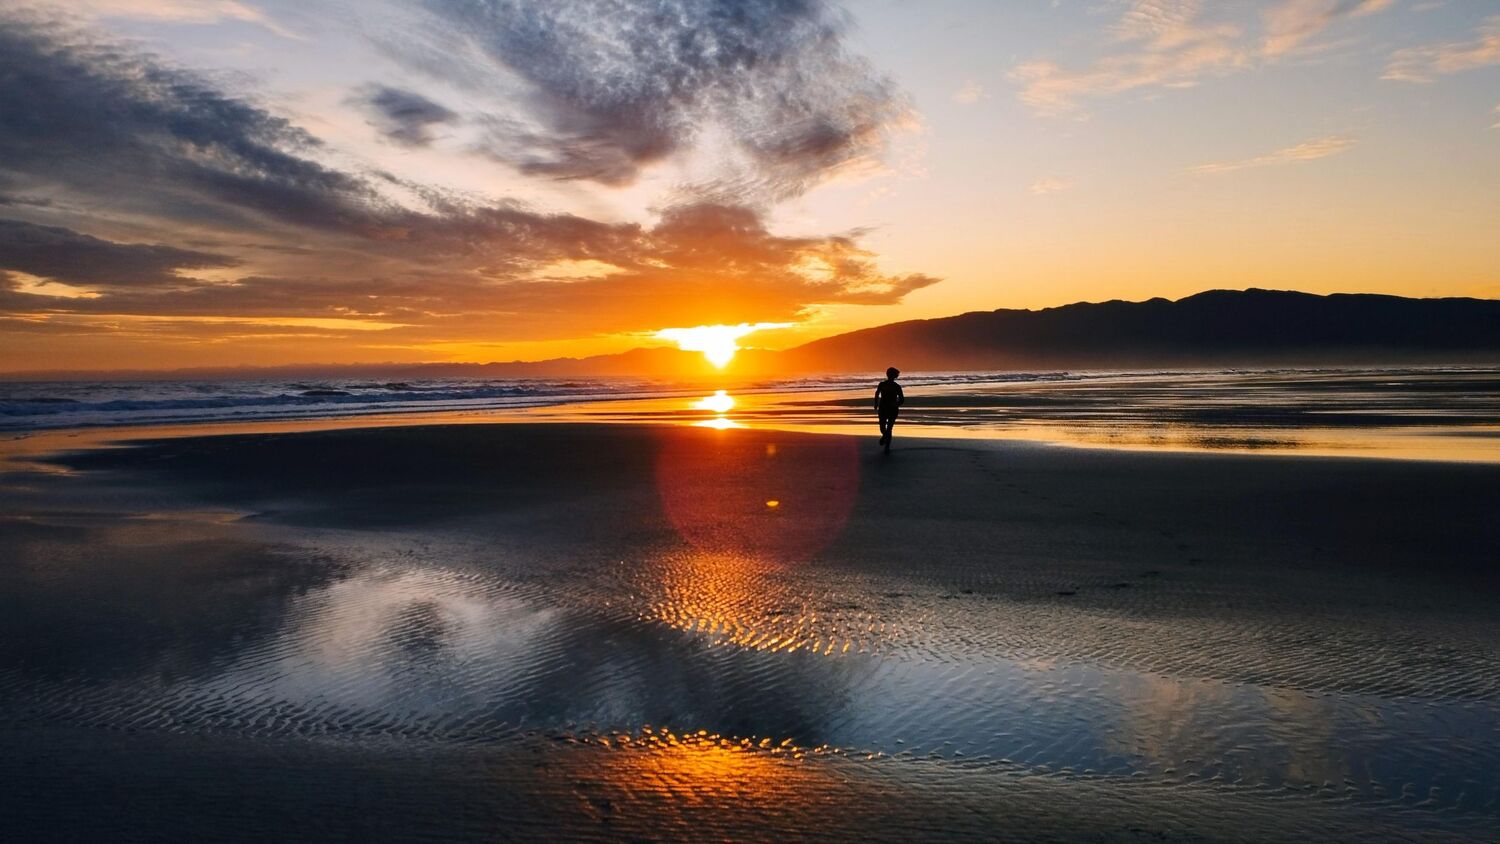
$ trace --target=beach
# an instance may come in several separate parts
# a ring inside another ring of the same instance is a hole
[[[839,0],[216,0],[0,1],[0,844],[297,842],[1500,842],[1500,104],[1500,0],[1147,0],[912,3]]]
[[[881,455],[873,436],[682,424],[552,422],[364,427],[356,420],[324,430],[218,431],[36,455],[0,476],[0,578],[0,772],[8,798],[0,833],[13,840],[290,840],[334,833],[386,840],[548,838],[611,840],[1008,838],[1030,840],[1492,840],[1500,810],[1500,619],[1492,609],[1500,588],[1500,466],[1493,463],[1062,447],[1029,441],[919,438],[920,426],[898,427],[895,452]]]

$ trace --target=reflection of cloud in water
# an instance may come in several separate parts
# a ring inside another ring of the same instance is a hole
[[[542,586],[513,584],[453,548],[437,544],[455,568],[374,562],[287,594],[271,625],[221,651],[193,677],[164,688],[155,683],[159,660],[111,663],[139,673],[95,678],[87,694],[61,687],[48,699],[68,701],[90,723],[128,729],[202,730],[256,736],[422,739],[487,744],[530,730],[620,745],[647,752],[600,761],[604,771],[689,783],[696,773],[771,778],[778,771],[761,753],[769,749],[782,765],[804,750],[831,746],[854,754],[936,756],[946,763],[1177,780],[1216,779],[1255,789],[1314,789],[1337,783],[1337,797],[1377,801],[1413,791],[1446,807],[1497,788],[1492,762],[1474,736],[1494,733],[1499,723],[1495,708],[1351,695],[1329,697],[1253,685],[1100,667],[1044,654],[1014,660],[979,639],[979,631],[1008,622],[950,604],[939,614],[937,592],[881,600],[897,581],[845,576],[818,565],[778,563],[751,556],[684,551],[640,563],[614,593],[582,592],[566,577]],[[172,601],[198,607],[214,589],[211,582],[179,583]],[[125,543],[146,543],[139,521],[119,537]],[[373,546],[346,549],[366,561],[383,556]],[[573,593],[567,610],[550,590]],[[200,522],[189,534],[220,529]]]
[[[822,672],[810,659],[786,663],[770,652],[726,660],[695,637],[655,624],[551,607],[514,593],[501,580],[449,570],[375,567],[301,596],[281,633],[239,653],[221,676],[178,688],[169,705],[171,722],[183,727],[245,730],[254,734],[377,736],[396,735],[465,741],[500,738],[522,728],[561,729],[589,723],[605,730],[634,730],[647,723],[688,725],[733,736],[796,736],[820,734],[846,705],[844,677],[860,666]]]
[[[537,609],[487,583],[440,569],[376,570],[355,575],[308,594],[299,605],[295,621],[267,648],[243,654],[234,667],[203,694],[233,697],[241,690],[252,690],[255,697],[270,696],[283,701],[370,710],[440,714],[462,707],[462,700],[485,691],[485,685],[465,676],[466,666],[484,666],[481,676],[496,679],[527,674],[537,640],[547,634],[557,612]]]
[[[295,613],[302,594],[321,589],[341,575],[341,567],[324,559],[305,559],[283,546],[250,541],[217,511],[183,519],[168,511],[137,518],[102,519],[82,511],[0,520],[4,538],[0,569],[0,663],[23,668],[11,675],[15,682],[34,682],[49,678],[97,685],[123,677],[144,677],[163,684],[216,674],[235,655],[273,639]]]
[[[1256,788],[1314,789],[1339,782],[1339,797],[1389,798],[1421,781],[1441,806],[1461,799],[1464,782],[1495,784],[1484,755],[1467,746],[1468,736],[1497,727],[1494,711],[1438,712],[1420,703],[1352,697],[1326,698],[1289,690],[1115,669],[1044,657],[1016,660],[964,644],[962,629],[900,629],[917,619],[867,611],[859,591],[816,594],[815,584],[831,574],[750,557],[686,552],[643,567],[623,613],[586,601],[573,610],[552,609],[539,595],[520,595],[492,577],[437,569],[379,568],[309,592],[293,610],[291,623],[271,644],[244,652],[225,676],[188,694],[179,710],[190,723],[205,706],[223,710],[216,724],[253,724],[252,731],[418,736],[457,741],[495,740],[520,729],[543,729],[588,740],[647,747],[652,753],[615,760],[631,771],[671,775],[766,764],[737,754],[746,739],[794,748],[836,747],[851,753],[929,756],[960,763],[1118,776],[1141,774],[1168,781],[1215,780]],[[1430,782],[1417,775],[1439,760],[1444,772]]]
[[[1359,711],[1302,693],[1266,687],[1216,682],[1193,682],[1152,674],[1127,674],[1120,677],[1121,717],[1105,735],[1107,747],[1123,756],[1139,759],[1139,766],[1172,779],[1218,779],[1271,787],[1348,782],[1357,752],[1337,735],[1340,724],[1361,717]]]

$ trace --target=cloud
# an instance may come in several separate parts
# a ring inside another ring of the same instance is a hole
[[[1133,0],[1108,30],[1107,52],[1085,67],[1071,68],[1043,58],[1019,63],[1008,76],[1020,89],[1017,97],[1037,114],[1052,117],[1081,115],[1085,99],[1107,97],[1134,91],[1194,87],[1204,78],[1229,75],[1284,57],[1339,20],[1368,15],[1391,6],[1395,0],[1278,0],[1261,15],[1263,31],[1257,46],[1254,35],[1235,23],[1207,19],[1202,0]],[[1208,7],[1220,15],[1234,8],[1231,4],[1214,4]]]
[[[22,185],[47,184],[123,212],[157,214],[197,223],[214,221],[244,225],[272,221],[345,228],[378,225],[370,216],[380,197],[366,181],[320,164],[308,157],[322,146],[317,139],[257,106],[221,93],[197,77],[156,60],[47,22],[0,18],[0,114],[26,116],[0,121],[0,177]]]
[[[393,56],[483,92],[505,94],[487,117],[486,153],[528,174],[612,185],[631,184],[646,166],[691,152],[702,137],[717,130],[751,171],[738,179],[770,198],[793,196],[854,163],[878,157],[886,147],[888,132],[904,120],[909,108],[892,83],[844,46],[850,19],[823,0],[645,0],[623,4],[609,0],[560,3],[550,0],[428,0],[432,30],[426,39],[391,38]],[[453,57],[482,55],[482,63]]]
[[[431,128],[438,125],[455,123],[459,116],[449,109],[414,91],[382,85],[371,84],[360,89],[349,99],[372,116],[372,123],[386,138],[399,145],[409,147],[425,147],[433,142]]]
[[[129,18],[181,24],[210,24],[228,20],[259,25],[283,37],[300,38],[296,34],[284,28],[254,6],[234,0],[73,0],[69,5],[70,11],[98,18]]]
[[[1500,16],[1492,16],[1485,21],[1476,34],[1476,39],[1464,42],[1454,42],[1401,49],[1392,54],[1382,79],[1423,83],[1434,81],[1436,76],[1448,75],[1500,63]]]
[[[0,113],[27,116],[25,120],[0,120],[0,185],[66,195],[70,207],[86,209],[86,215],[126,215],[242,236],[251,232],[274,239],[295,232],[302,248],[359,249],[390,257],[419,255],[428,262],[464,255],[510,256],[519,261],[533,253],[610,236],[611,227],[568,215],[539,215],[508,204],[483,205],[377,172],[353,173],[318,161],[327,152],[319,139],[250,101],[222,92],[193,73],[55,24],[0,19]],[[392,196],[403,193],[421,198],[419,207],[404,205]]]
[[[1066,190],[1072,188],[1074,184],[1072,179],[1053,177],[1046,177],[1035,180],[1029,187],[1029,193],[1039,196]]]
[[[1391,7],[1395,0],[1283,0],[1268,9],[1264,14],[1265,34],[1262,46],[1262,54],[1269,57],[1279,56],[1290,52],[1340,19],[1367,15]]]
[[[1124,49],[1097,59],[1092,66],[1081,70],[1069,69],[1050,61],[1038,60],[1021,63],[1010,72],[1010,79],[1021,86],[1018,98],[1040,115],[1059,116],[1079,113],[1081,99],[1117,94],[1144,88],[1193,86],[1201,76],[1228,73],[1248,65],[1250,54],[1235,42],[1241,31],[1233,25],[1205,23],[1201,19],[1201,4],[1195,0],[1136,0],[1112,28],[1113,41]]]
[[[755,203],[690,201],[668,206],[650,226],[536,211],[514,202],[478,200],[379,172],[337,166],[338,152],[267,108],[153,56],[44,20],[0,16],[0,113],[26,118],[0,121],[0,186],[9,219],[0,223],[0,320],[26,325],[32,334],[110,332],[127,317],[136,332],[151,319],[237,325],[235,336],[250,336],[247,321],[335,334],[352,319],[393,345],[558,339],[704,323],[786,322],[829,304],[891,304],[938,280],[923,274],[886,274],[855,233],[791,237],[768,231],[762,208]],[[761,157],[763,177],[783,186],[826,175],[830,164],[871,149],[801,120],[744,132]],[[447,112],[439,105],[372,86],[363,99],[403,139],[419,143]],[[785,78],[785,102],[755,107],[804,115],[825,95],[800,91],[796,78]],[[695,79],[682,85],[707,102],[729,94]],[[627,96],[667,116],[682,106]],[[727,86],[733,75],[713,64],[706,70]],[[619,151],[618,139],[605,133],[595,140]],[[764,57],[752,52],[740,60],[754,66]],[[102,234],[155,231],[106,239]],[[777,154],[773,136],[789,144]]]
[[[159,287],[180,285],[188,281],[178,274],[180,270],[231,267],[240,263],[235,258],[156,244],[129,244],[112,242],[58,227],[36,225],[21,221],[0,219],[0,267],[78,287]]]
[[[1234,36],[1239,31],[1232,27],[1204,27],[1199,21],[1202,9],[1200,0],[1135,0],[1112,28],[1113,35],[1120,42],[1143,42],[1155,49],[1164,50],[1191,44],[1212,36]]]
[[[1281,165],[1320,159],[1344,152],[1354,147],[1358,142],[1354,138],[1338,136],[1327,136],[1278,150],[1274,152],[1237,161],[1206,163],[1189,168],[1189,172],[1197,174],[1216,174],[1260,167]]]
[[[425,272],[340,278],[247,276],[230,283],[180,283],[169,290],[115,288],[89,300],[13,292],[0,297],[0,314],[191,316],[222,318],[310,318],[375,320],[403,325],[409,338],[488,338],[498,332],[509,339],[528,339],[737,321],[788,321],[822,304],[890,304],[939,280],[923,274],[891,275],[881,272],[854,235],[787,237],[769,233],[756,211],[742,207],[702,204],[670,208],[650,230],[622,224],[593,245],[575,250],[612,269],[595,275],[563,277],[548,274],[566,248],[539,249],[532,259],[503,268],[471,267],[461,272]],[[0,252],[0,270],[9,267]]]
[[[1500,119],[1497,119],[1496,123],[1492,125],[1491,129],[1500,129]],[[1497,105],[1492,111],[1498,116],[1500,116],[1500,105]]]
[[[953,101],[962,105],[970,105],[976,103],[987,95],[983,87],[973,80],[969,80],[961,87],[953,93],[951,97]]]

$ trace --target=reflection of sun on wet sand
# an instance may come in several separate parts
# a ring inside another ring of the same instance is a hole
[[[726,390],[720,389],[712,395],[701,398],[692,404],[693,408],[713,413],[711,417],[694,422],[694,426],[724,430],[743,427],[744,425],[725,415],[737,405],[734,398],[728,395]]]
[[[882,625],[871,614],[821,613],[785,583],[786,565],[729,554],[692,553],[665,562],[660,598],[646,609],[642,617],[709,638],[711,642],[773,652],[802,650],[829,655],[863,651]]]
[[[720,437],[671,439],[656,457],[656,481],[666,517],[692,552],[673,556],[664,566],[663,598],[649,609],[648,615],[678,628],[707,634],[717,641],[769,651],[806,649],[820,653],[847,652],[856,641],[838,620],[821,619],[807,600],[788,588],[787,578],[796,567],[806,564],[842,531],[857,493],[859,469],[852,443],[812,448],[801,442],[766,442],[760,450],[748,450]],[[733,401],[716,405],[727,410]]]
[[[553,834],[745,839],[817,829],[910,839],[942,818],[945,833],[983,837],[1001,825],[1041,840],[1093,829],[1106,841],[1123,825],[1185,839],[1340,840],[1353,828],[1385,837],[1483,839],[1493,827],[1500,784],[1484,737],[1500,729],[1500,622],[1494,617],[1497,471],[1493,465],[1076,450],[914,439],[898,460],[877,459],[872,438],[673,426],[543,424],[380,428],[179,438],[55,458],[70,472],[0,475],[0,660],[0,777],[24,821],[49,817],[96,838],[121,822],[118,806],[76,813],[77,781],[104,795],[193,772],[193,797],[159,822],[231,827],[253,805],[258,827],[284,830],[311,805],[334,816],[373,787],[421,821],[420,834],[461,836],[482,827]]]
[[[1052,374],[923,384],[918,378],[901,419],[912,435],[948,439],[1024,440],[1094,448],[1218,452],[1500,462],[1500,381],[1492,370],[1419,370],[1220,373]],[[866,389],[851,392],[810,390],[784,393],[744,390],[691,399],[670,398],[527,410],[529,417],[570,421],[679,422],[722,429],[739,427],[864,435],[875,428]]]
[[[704,397],[693,404],[697,408],[713,412],[717,414],[724,414],[733,408],[736,403],[734,399],[728,395],[726,390],[719,389],[711,396]]]

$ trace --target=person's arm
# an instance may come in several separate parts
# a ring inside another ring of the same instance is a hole
[[[897,405],[899,406],[904,405],[904,390],[899,385],[895,385],[895,389],[897,390]]]
[[[880,404],[884,382],[880,382],[877,386],[875,391],[874,408],[878,411],[880,408]]]

